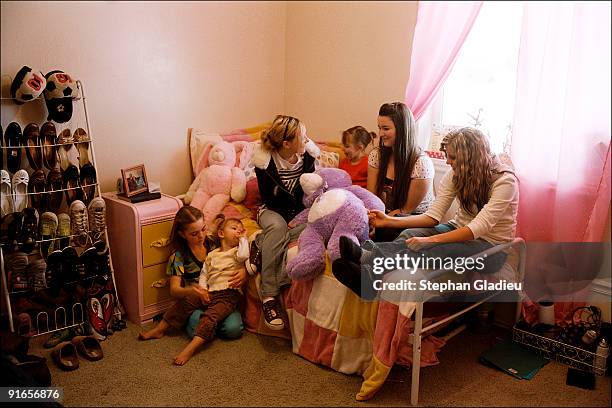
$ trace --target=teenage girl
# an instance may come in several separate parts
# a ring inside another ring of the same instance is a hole
[[[287,246],[289,242],[297,238],[306,224],[293,228],[288,224],[304,207],[302,202],[303,192],[299,179],[302,174],[314,172],[320,152],[319,148],[307,137],[305,126],[300,120],[292,116],[278,115],[273,121],[271,126],[262,133],[261,144],[255,147],[252,161],[255,167],[259,190],[263,204],[258,213],[257,222],[263,230],[252,243],[251,253],[261,250],[261,266],[257,266],[261,273],[261,291],[263,314],[266,326],[273,330],[283,330],[284,323],[279,312],[279,304],[276,298],[281,292],[281,287],[292,283],[285,270]]]
[[[416,145],[416,126],[412,113],[403,102],[384,103],[379,109],[378,122],[380,141],[379,146],[371,151],[369,155],[367,183],[367,188],[383,200],[386,207],[386,211],[389,216],[404,216],[424,213],[434,200],[433,187],[434,169],[432,160]],[[377,241],[388,241],[394,239],[402,230],[390,228],[385,230],[378,229],[376,237]]]

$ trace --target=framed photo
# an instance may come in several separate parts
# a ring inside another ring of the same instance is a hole
[[[121,169],[124,191],[126,196],[129,197],[148,191],[148,184],[144,164],[141,164],[136,166],[124,169]]]

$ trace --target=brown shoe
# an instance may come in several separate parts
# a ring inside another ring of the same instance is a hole
[[[61,206],[63,199],[63,194],[61,190],[63,189],[63,178],[60,169],[56,167],[51,169],[47,175],[46,185],[46,189],[48,197],[48,207],[51,212],[57,213]]]
[[[83,128],[77,128],[74,133],[73,138],[74,143],[77,147],[79,154],[79,165],[82,169],[86,164],[92,163],[89,152],[89,144],[90,140],[89,136]]]
[[[31,206],[37,209],[41,213],[45,211],[47,207],[47,194],[45,194],[45,185],[46,183],[44,171],[41,169],[36,169],[32,174],[29,181],[28,188],[28,193],[30,194],[30,198]]]
[[[71,341],[75,346],[77,351],[80,355],[88,360],[93,361],[99,360],[103,358],[103,352],[101,346],[99,342],[95,337],[91,336],[75,336]]]
[[[56,129],[52,122],[47,122],[42,125],[40,136],[40,143],[43,147],[43,162],[46,167],[50,170],[56,166],[57,162],[57,145],[58,141]]]
[[[51,351],[51,355],[54,362],[63,370],[67,371],[71,371],[79,368],[79,361],[76,348],[73,343],[66,341],[59,344]]]
[[[26,127],[23,132],[23,138],[25,143],[26,149],[26,155],[32,169],[37,170],[42,169],[42,154],[40,142],[40,133],[38,125],[34,123],[29,123]]]

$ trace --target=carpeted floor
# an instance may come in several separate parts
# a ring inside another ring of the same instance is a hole
[[[50,362],[54,386],[64,387],[64,405],[69,406],[410,406],[410,370],[395,367],[382,390],[369,402],[357,402],[354,398],[361,384],[361,377],[342,374],[312,363],[292,353],[290,343],[285,340],[245,333],[241,339],[230,341],[216,340],[201,351],[184,367],[172,366],[172,358],[188,341],[184,334],[171,335],[159,340],[144,342],[136,341],[140,326],[129,323],[127,329],[114,334],[102,344],[105,356],[101,361],[91,362],[81,359],[80,368],[72,372],[62,372]],[[480,335],[465,331],[447,343],[439,355],[440,365],[422,368],[419,404],[429,406],[611,406],[611,377],[597,377],[594,392],[565,385],[567,366],[554,362],[549,363],[531,380],[518,380],[502,372],[478,363],[479,354],[490,347],[504,332]],[[31,342],[31,353],[49,357],[49,351],[39,346],[46,339],[42,336]]]

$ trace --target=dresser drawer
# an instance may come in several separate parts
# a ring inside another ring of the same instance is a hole
[[[170,298],[170,287],[169,278],[166,274],[166,264],[164,263],[143,268],[143,305],[146,306],[154,304]]]
[[[171,253],[172,246],[170,244],[170,235],[173,223],[173,219],[168,221],[161,222],[143,226],[141,230],[142,246],[142,255],[143,267],[154,265],[167,261]]]

